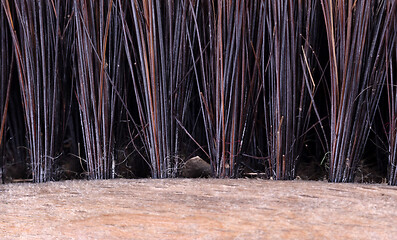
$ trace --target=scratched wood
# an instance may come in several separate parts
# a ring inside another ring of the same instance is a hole
[[[187,179],[159,180],[143,179],[133,180],[80,181],[52,182],[41,184],[24,183],[0,185],[0,239],[7,239],[394,239],[397,234],[397,188],[385,185],[335,184],[318,181],[267,181],[255,179],[224,180],[214,179]]]

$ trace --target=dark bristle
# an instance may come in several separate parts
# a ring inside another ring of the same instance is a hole
[[[173,178],[179,176],[186,162],[196,155],[210,164],[212,178],[235,178],[243,176],[258,176],[280,180],[291,180],[298,177],[319,179],[325,177],[308,172],[311,165],[322,174],[327,171],[330,182],[353,182],[357,172],[369,172],[365,167],[384,174],[375,179],[385,178],[392,185],[397,185],[397,90],[396,85],[397,1],[371,1],[313,0],[297,1],[243,0],[237,1],[197,0],[114,0],[32,1],[0,0],[0,147],[2,178],[13,179],[5,174],[7,166],[22,166],[24,178],[39,182],[65,179],[62,166],[77,166],[73,178],[104,179],[123,177]]]
[[[331,148],[329,180],[333,182],[353,182],[355,172],[363,153],[385,81],[386,81],[386,54],[385,44],[387,27],[391,19],[392,11],[387,10],[386,2],[368,1],[347,2],[343,1],[330,1],[322,0],[322,5],[327,33],[330,65],[331,101]]]

